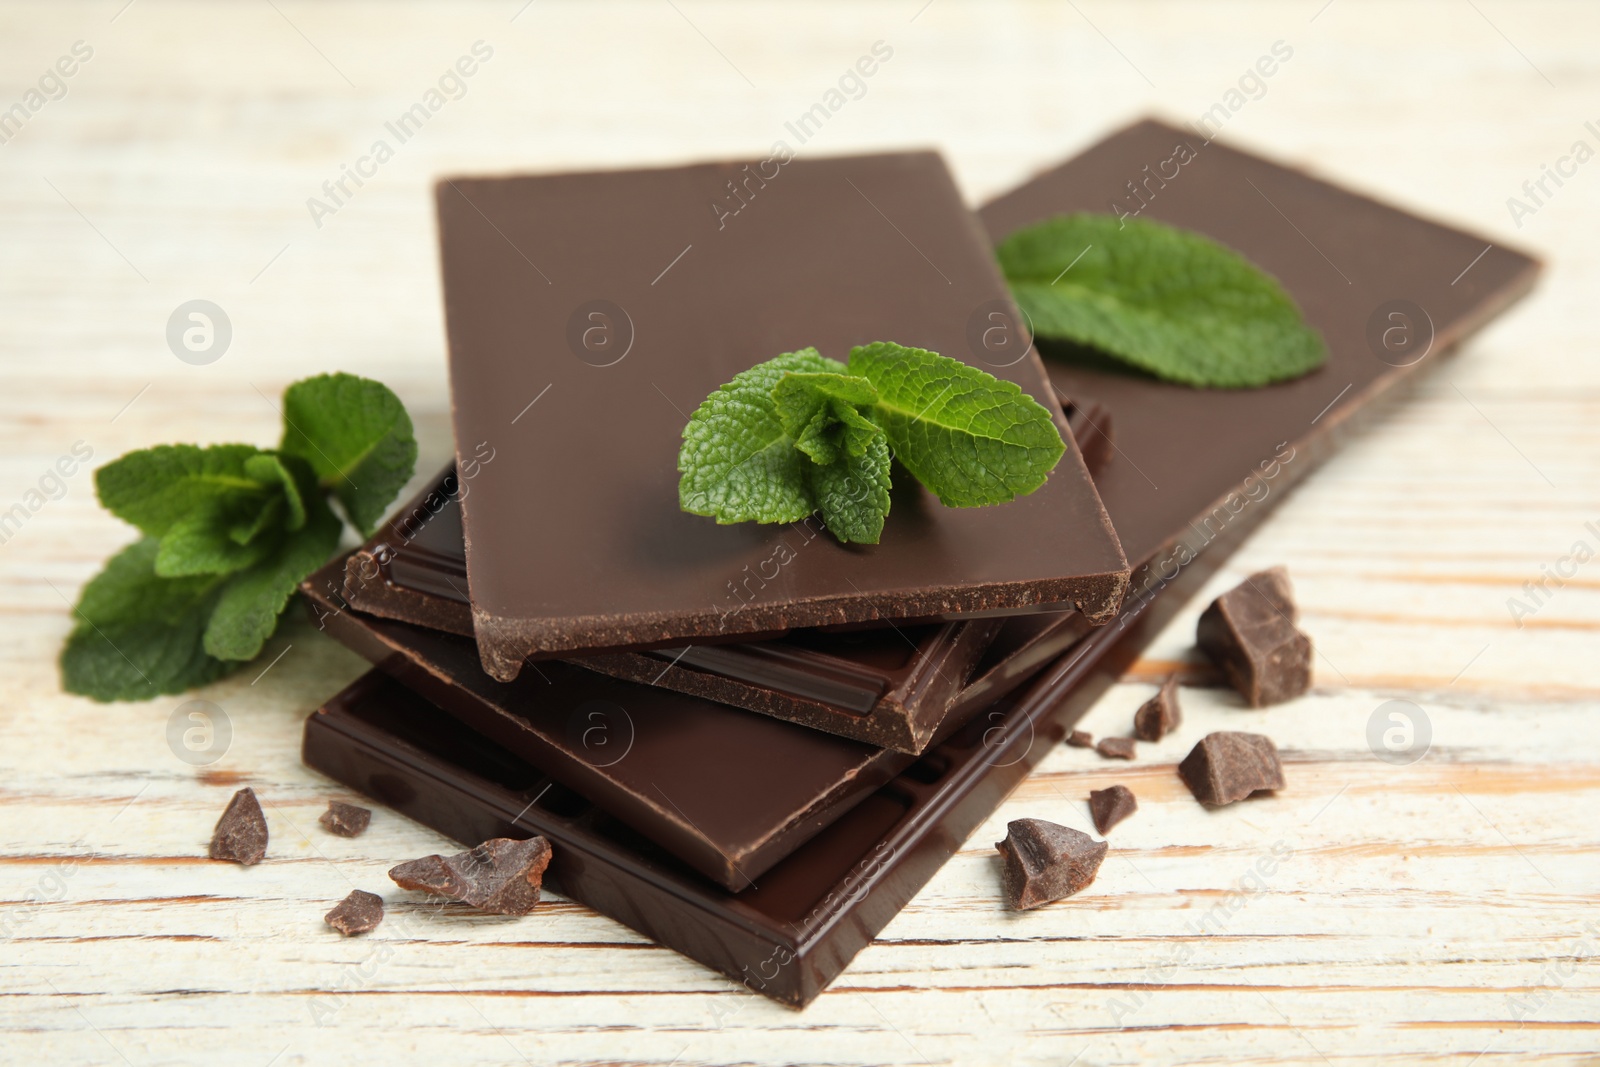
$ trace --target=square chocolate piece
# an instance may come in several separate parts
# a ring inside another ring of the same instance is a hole
[[[780,354],[809,346],[844,361],[853,347],[886,339],[960,359],[1010,382],[1049,408],[1055,401],[1036,353],[1016,342],[1000,353],[984,343],[995,322],[1018,319],[990,248],[937,153],[913,152],[839,158],[709,164],[666,169],[443,180],[437,195],[458,468],[477,465],[462,509],[475,634],[487,672],[510,681],[530,656],[886,619],[1078,609],[1097,622],[1114,616],[1127,582],[1127,565],[1063,415],[1055,414],[1069,449],[1040,490],[1001,506],[950,509],[905,475],[898,479],[880,545],[839,544],[814,518],[790,525],[720,524],[679,508],[677,459],[689,413],[735,375]]]

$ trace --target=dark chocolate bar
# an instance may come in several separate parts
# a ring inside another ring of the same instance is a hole
[[[759,880],[764,871],[912,762],[915,758],[663,688],[619,680],[559,661],[536,663],[513,682],[498,682],[483,672],[472,639],[351,611],[336,593],[346,562],[339,558],[308,578],[300,587],[322,629],[478,732],[582,794],[649,839],[724,886],[737,890]]]
[[[1086,458],[1096,456],[1095,482],[1134,570],[1129,597],[1151,597],[1247,512],[1258,512],[1306,476],[1341,440],[1356,412],[1529,291],[1540,269],[1533,257],[1345,190],[1304,173],[1151,120],[1121,130],[1084,153],[987,204],[977,213],[994,241],[1054,215],[1078,211],[1131,213],[1202,232],[1276,276],[1329,344],[1327,365],[1302,378],[1252,390],[1193,389],[1106,366],[1065,345],[1038,342],[1059,399],[1085,401],[1075,435]],[[1081,637],[1083,621],[1069,616],[1030,616],[1008,620],[946,718],[957,723],[978,703],[1005,691],[1026,662],[1045,660]],[[1107,427],[1104,443],[1083,432],[1084,424]]]
[[[555,791],[529,805],[543,785],[535,772],[435,711],[404,723],[391,709],[413,698],[396,687],[357,714],[334,704],[307,720],[306,762],[465,843],[500,835],[543,833],[557,846],[551,875],[560,891],[776,999],[801,1005],[813,998],[919,889],[1205,582],[1296,481],[1347,437],[1359,412],[1407,371],[1391,362],[1372,373],[1373,352],[1358,333],[1329,325],[1367,315],[1371,289],[1443,273],[1447,284],[1483,247],[1476,240],[1243,154],[1210,144],[1164,192],[1173,200],[1185,181],[1223,197],[1246,180],[1307,208],[1312,240],[1342,228],[1366,235],[1367,244],[1344,267],[1362,286],[1310,282],[1308,272],[1321,256],[1274,212],[1218,212],[1224,226],[1195,226],[1262,262],[1287,261],[1297,269],[1276,271],[1330,340],[1330,364],[1312,377],[1327,384],[1326,411],[1283,409],[1284,386],[1233,393],[1180,389],[1139,377],[1110,378],[1114,402],[1078,387],[1089,370],[1058,364],[1052,376],[1066,393],[1104,401],[1114,420],[1109,457],[1097,478],[1122,538],[1140,554],[1143,581],[1114,624],[1080,635],[1015,701],[990,702],[963,727],[764,875],[757,887],[735,895],[699,877],[585,802]],[[1086,208],[1100,210],[1152,159],[1166,159],[1177,130],[1147,122],[1112,136],[1074,161],[1001,200],[1012,210],[984,216],[1000,237],[1009,217]],[[1495,249],[1496,270],[1486,283],[1429,290],[1433,336],[1423,365],[1529,288],[1538,268],[1531,259]],[[1070,643],[1062,620],[1023,618],[1009,620],[967,691],[980,693],[1022,658],[1043,656],[1053,642]],[[1190,511],[1173,517],[1162,508],[1157,484],[1187,499]],[[1042,204],[1023,204],[1041,181],[1051,191]],[[1220,404],[1230,415],[1220,422],[1211,411]]]
[[[653,650],[615,650],[571,656],[568,662],[615,677],[655,685],[758,712],[845,737],[915,755],[929,744],[1003,621],[997,618],[835,630],[801,629],[771,641],[671,647]],[[450,469],[404,506],[376,535],[348,558],[342,593],[353,608],[366,613],[471,637],[472,633],[459,498],[471,492],[472,481]],[[1084,430],[1091,443],[1101,439]],[[1082,424],[1068,419],[1075,432]]]
[[[1050,387],[1032,350],[997,360],[980,343],[992,315],[1016,316],[990,250],[937,153],[915,152],[773,163],[769,174],[738,163],[598,173],[445,180],[437,194],[458,467],[479,462],[462,506],[476,640],[490,675],[513,679],[530,655],[669,643],[862,621],[1078,608],[1095,621],[1113,617],[1126,585],[1128,567],[1063,418],[1068,450],[1041,489],[1000,507],[948,508],[910,478],[898,478],[881,545],[840,544],[813,518],[793,525],[722,524],[679,508],[677,458],[688,416],[708,394],[760,361],[809,346],[840,360],[855,346],[887,339],[973,362],[1053,408]],[[752,200],[733,218],[712,209],[738,187]]]

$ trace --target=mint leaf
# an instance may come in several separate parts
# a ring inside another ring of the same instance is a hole
[[[796,446],[818,464],[832,464],[839,458],[842,450],[854,457],[861,457],[878,428],[858,410],[876,404],[878,397],[876,389],[866,379],[834,373],[789,373],[784,375],[771,393],[783,431],[794,440]]]
[[[1305,323],[1297,306],[1276,281],[1236,253],[1200,235],[1142,219],[1119,220],[1109,215],[1076,214],[1055,217],[1010,235],[997,249],[997,257],[1018,303],[1029,316],[1036,336],[1088,345],[1165,380],[1196,386],[1251,387],[1301,376],[1324,363],[1327,351],[1319,334]]]
[[[891,456],[886,435],[873,424],[873,432],[859,456],[845,451],[832,463],[806,465],[807,482],[825,525],[842,542],[878,544],[890,506]]]
[[[307,499],[307,521],[301,529],[288,534],[275,552],[264,560],[226,580],[204,632],[203,644],[206,654],[224,660],[247,660],[255,657],[276,628],[280,616],[301,580],[326,562],[337,547],[342,527],[338,518],[320,496]]]
[[[1049,412],[1016,385],[961,362],[925,350],[879,342],[851,350],[849,373],[868,379],[880,395],[871,417],[885,432],[896,458],[947,506],[968,507],[1002,503],[1037,490],[1066,450]]]
[[[241,470],[269,495],[263,504],[254,494],[236,494],[205,500],[171,526],[162,537],[154,571],[163,578],[204,574],[227,574],[250,567],[270,555],[283,542],[282,530],[295,531],[306,524],[307,499],[321,500],[308,464],[296,457],[260,452],[245,459]]]
[[[685,511],[715,518],[720,525],[748,521],[768,523],[799,521],[816,510],[806,479],[805,468],[811,461],[796,448],[779,417],[772,392],[785,374],[843,374],[845,367],[810,348],[777,356],[735,376],[700,403],[685,428],[678,463],[680,474],[680,505]]]
[[[272,552],[280,539],[271,531],[242,543],[229,535],[239,524],[238,516],[230,514],[223,505],[213,502],[202,506],[171,526],[160,540],[154,564],[154,574],[164,578],[204,575],[225,575],[251,566]]]
[[[245,473],[245,463],[261,451],[252,445],[224,444],[202,448],[194,445],[165,445],[129,453],[95,471],[98,500],[111,512],[151,536],[162,536],[176,523],[206,505],[265,505],[271,491]]]
[[[351,520],[369,533],[413,470],[417,449],[409,417],[393,394],[381,384],[342,373],[297,382],[285,394],[283,446],[277,453],[242,444],[161,446],[128,454],[95,472],[101,503],[147,535],[114,557],[84,589],[60,658],[64,688],[101,700],[140,699],[181,691],[214,680],[259,653],[301,580],[324,563],[337,548],[343,527],[326,494],[338,496]]]
[[[176,579],[159,578],[153,570],[159,543],[147,537],[119,552],[84,589],[74,613],[76,623],[59,657],[64,689],[100,701],[147,699],[162,694],[181,692],[214,681],[233,667],[205,654],[200,638],[217,598],[220,581],[213,577]]]
[[[249,458],[244,465],[247,476],[265,485],[282,489],[285,512],[284,528],[291,531],[300,529],[306,522],[306,496],[315,494],[317,488],[315,478],[304,461],[292,456],[283,456],[271,453],[261,453]],[[289,468],[290,462],[300,469],[301,476],[299,481]]]
[[[284,497],[278,496],[268,499],[255,515],[237,523],[229,529],[228,535],[231,540],[242,545],[251,542],[264,530],[274,525],[279,521],[285,506]]]
[[[1015,385],[937,353],[882,342],[853,349],[848,367],[809,349],[788,353],[743,372],[703,401],[685,428],[679,459],[681,507],[723,522],[793,522],[819,510],[828,528],[843,542],[878,543],[890,505],[891,458],[896,457],[948,506],[974,506],[1004,502],[1037,489],[1066,450],[1049,412]]]
[[[418,453],[412,423],[399,399],[382,383],[339,372],[306,379],[291,385],[284,395],[284,431],[280,451],[305,460],[311,466],[323,490],[331,492],[340,500],[351,521],[367,536],[375,530],[385,510],[412,475]]]

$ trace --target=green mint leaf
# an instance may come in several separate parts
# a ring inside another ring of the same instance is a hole
[[[284,431],[280,451],[307,461],[323,489],[335,494],[351,520],[365,536],[374,532],[386,509],[413,474],[417,453],[412,423],[400,400],[382,383],[341,372],[309,378],[291,385],[284,395]]]
[[[880,396],[871,418],[884,430],[896,458],[947,506],[966,507],[1003,503],[1038,489],[1066,450],[1051,414],[1016,385],[956,360],[924,350],[879,341],[851,350],[849,373],[870,380]]]
[[[282,613],[301,580],[328,560],[338,545],[342,527],[340,521],[320,496],[307,499],[307,522],[298,530],[287,534],[275,552],[249,569],[227,578],[203,634],[204,652],[221,660],[246,660],[254,658],[275,630]]]
[[[840,541],[873,544],[879,543],[885,519],[890,509],[891,455],[886,435],[871,423],[873,432],[859,455],[844,450],[834,462],[827,464],[810,463],[805,466],[808,485],[826,526]]]
[[[1019,305],[1029,315],[1036,336],[1085,344],[1165,380],[1201,387],[1252,387],[1298,377],[1323,364],[1327,353],[1320,335],[1305,323],[1297,306],[1277,282],[1238,254],[1198,234],[1142,219],[1119,220],[1109,215],[1077,214],[1055,217],[1010,235],[997,249],[997,257]]]
[[[878,399],[878,393],[868,380],[835,373],[790,373],[782,377],[771,392],[783,431],[816,463],[826,465],[836,462],[842,450],[857,458],[863,455],[877,428],[859,409],[875,405]]]
[[[100,701],[148,699],[158,695],[181,692],[212,682],[234,667],[204,653],[201,637],[218,595],[220,580],[211,577],[174,579],[159,578],[153,569],[159,546],[155,538],[145,538],[121,551],[85,586],[74,613],[75,625],[59,657],[64,689]]]
[[[685,428],[678,463],[680,474],[680,506],[687,512],[715,518],[720,525],[750,521],[769,523],[799,521],[816,510],[804,471],[810,460],[795,448],[778,415],[772,392],[785,374],[843,374],[845,367],[810,348],[780,355],[739,374],[707,397],[696,409]]]
[[[278,523],[285,507],[285,499],[282,495],[268,499],[255,515],[233,525],[229,530],[228,537],[239,545],[247,544],[260,535],[262,531]]]
[[[163,534],[155,565],[156,574],[165,578],[204,574],[227,574],[253,566],[274,552],[283,541],[283,530],[294,531],[306,525],[307,499],[322,500],[309,466],[299,458],[262,452],[244,459],[244,475],[260,484],[270,495],[262,505],[252,495],[205,500]],[[271,524],[281,516],[280,524]]]
[[[267,453],[261,453],[248,459],[245,464],[246,475],[264,485],[281,489],[286,510],[284,528],[291,531],[300,529],[306,522],[305,498],[317,492],[315,477],[309,470],[309,465],[296,457]],[[300,479],[288,468],[291,463],[300,469]]]
[[[97,494],[102,505],[146,534],[160,538],[175,524],[205,505],[265,505],[272,492],[245,473],[245,463],[261,451],[252,445],[224,444],[204,448],[192,445],[167,445],[131,452],[100,468],[95,475]]]
[[[166,579],[198,575],[224,575],[249,567],[267,556],[275,549],[280,538],[267,534],[242,543],[231,536],[231,531],[238,526],[238,518],[229,514],[224,506],[214,502],[202,506],[171,526],[160,540],[154,567],[155,574]]]

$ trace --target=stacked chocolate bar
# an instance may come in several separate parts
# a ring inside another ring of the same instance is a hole
[[[368,543],[309,578],[302,589],[323,628],[376,666],[307,720],[304,757],[311,766],[463,842],[541,834],[554,846],[547,879],[560,892],[775,999],[800,1006],[815,997],[915,894],[1289,489],[1336,446],[1360,409],[1527,290],[1537,267],[1530,259],[1178,129],[1146,121],[971,213],[938,154],[923,152],[599,173],[444,180],[437,189],[457,460]],[[1057,414],[1069,450],[1039,491],[997,508],[948,509],[913,482],[897,486],[880,545],[841,545],[814,519],[786,525],[724,525],[679,510],[677,458],[683,425],[706,394],[759,361],[811,345],[834,359],[877,339],[939,351],[1013,383]],[[1021,227],[1071,211],[1137,213],[1208,235],[1276,276],[1328,342],[1327,365],[1296,381],[1250,390],[1194,390],[1032,345],[990,247]],[[1400,301],[1420,332],[1400,354],[1371,336]]]

